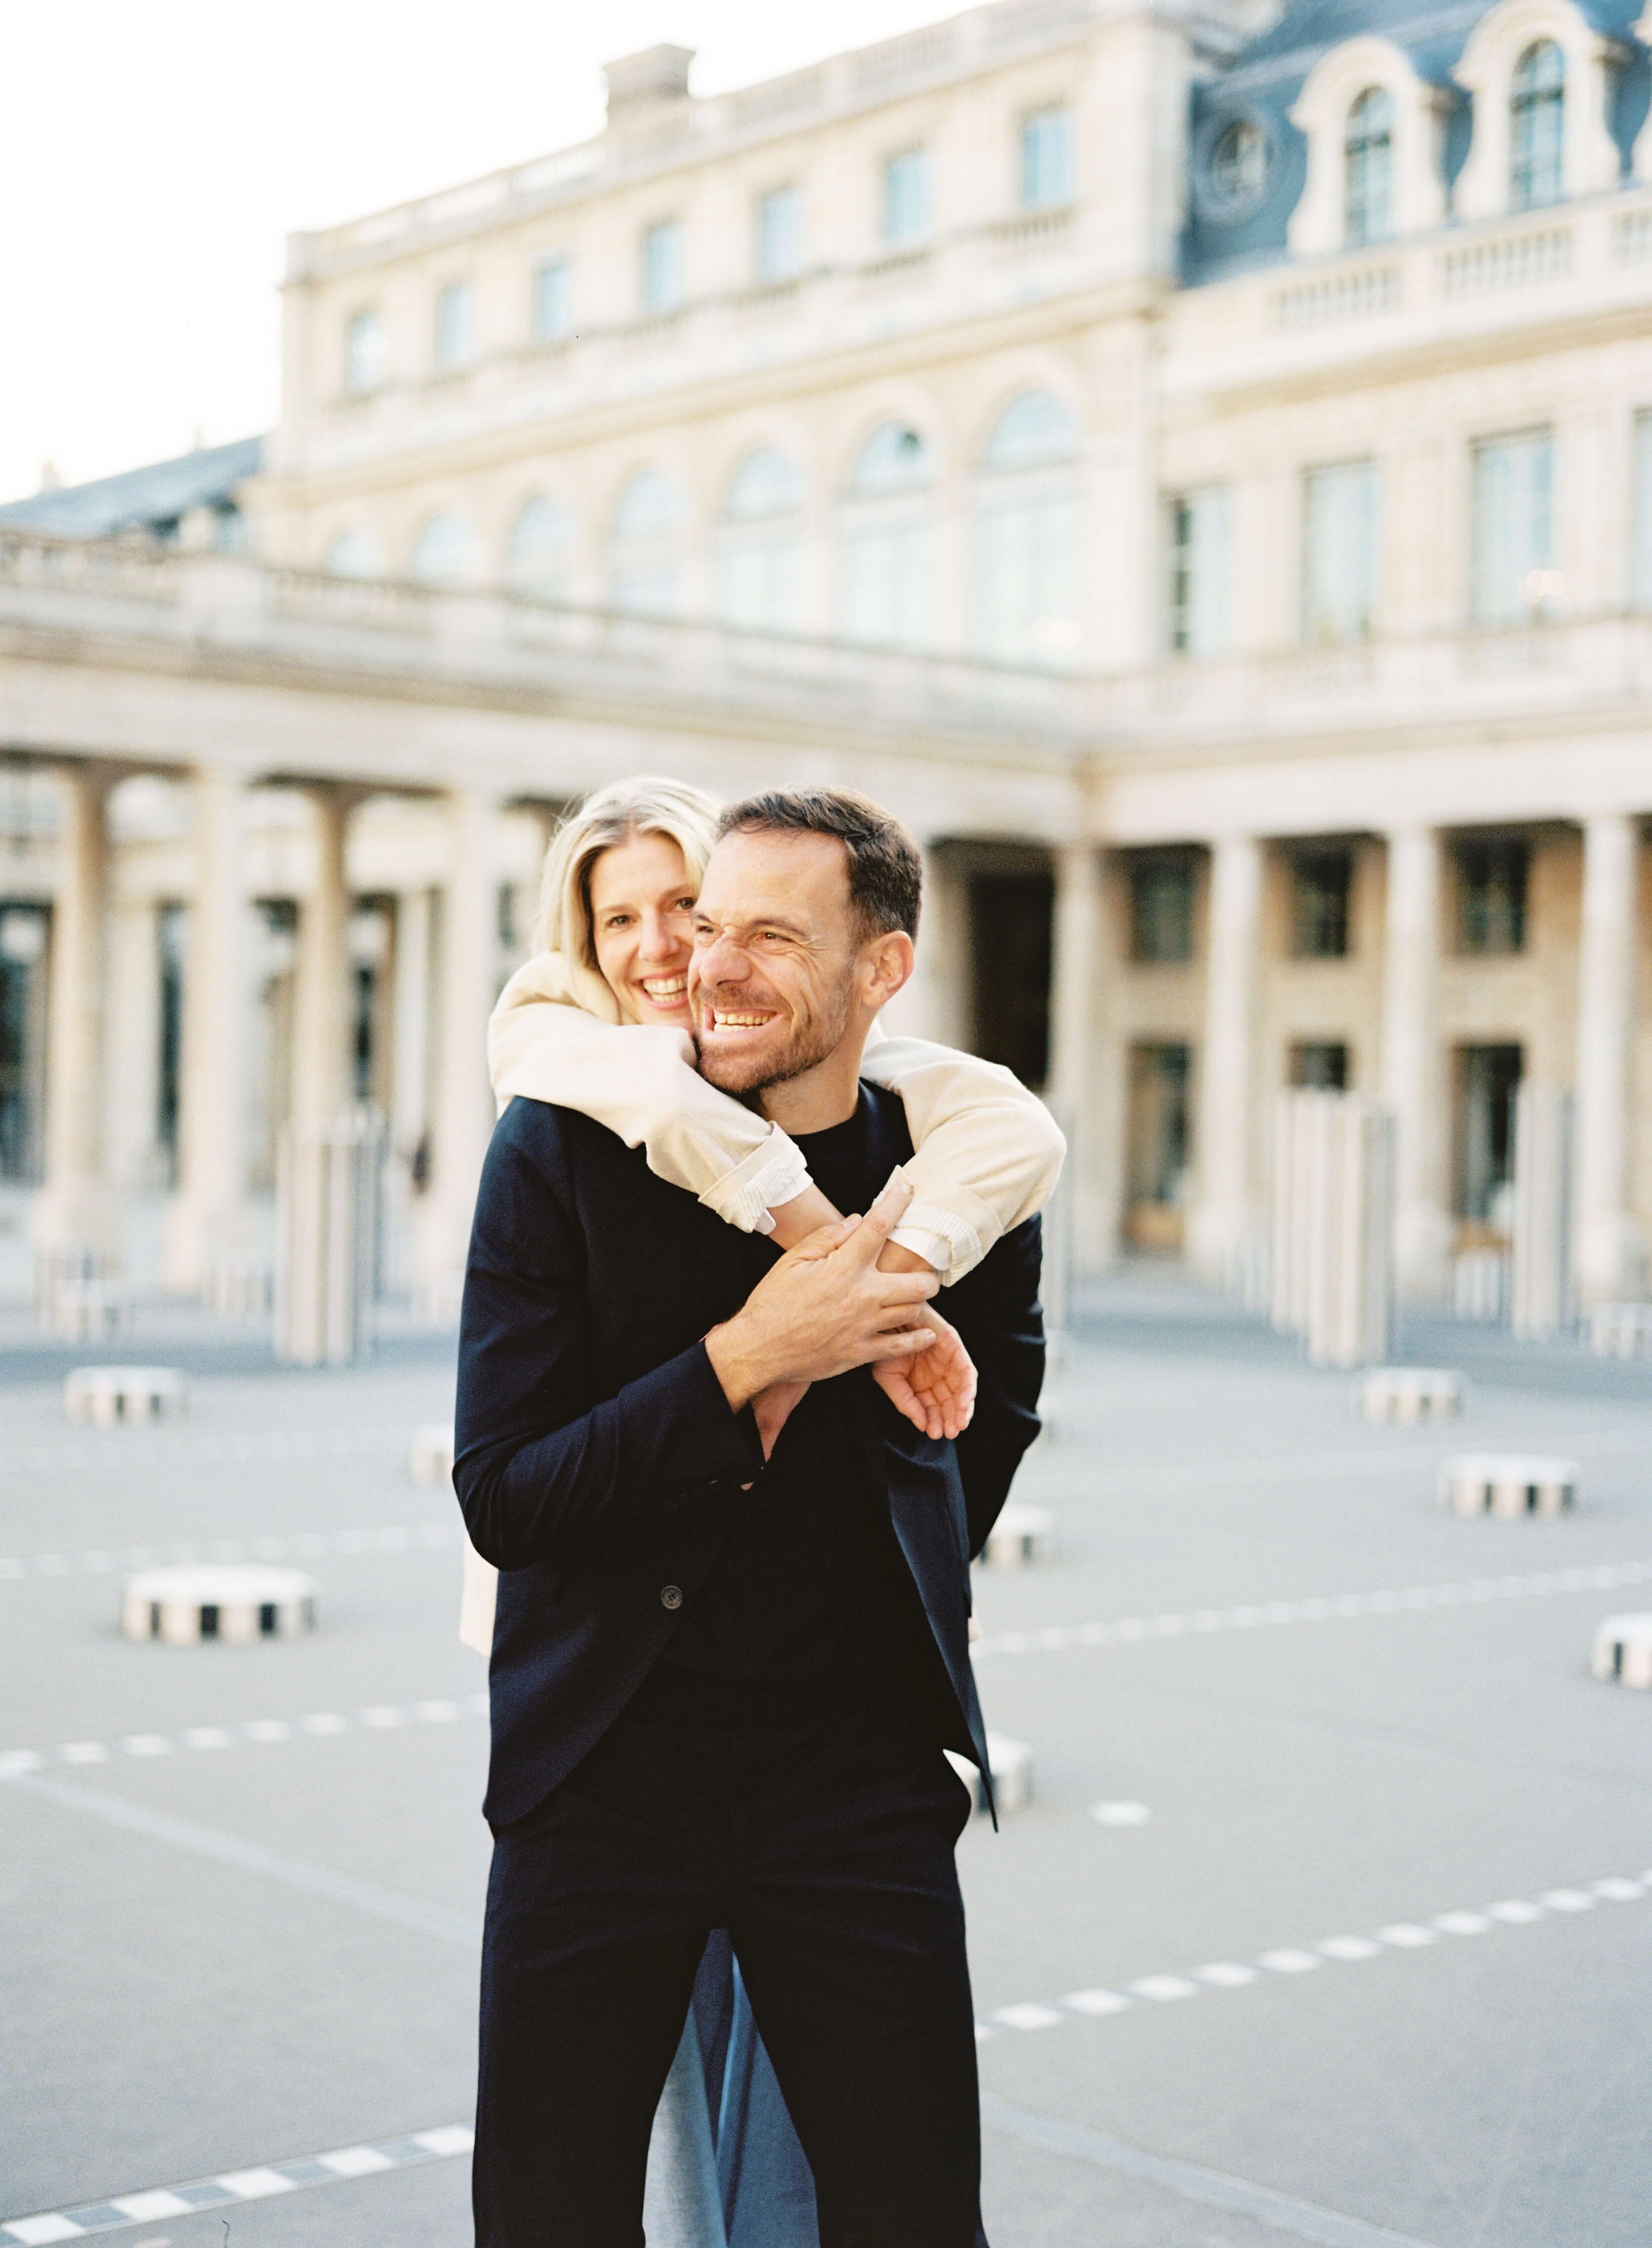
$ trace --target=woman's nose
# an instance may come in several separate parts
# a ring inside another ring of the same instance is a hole
[[[652,911],[645,915],[641,951],[643,957],[663,962],[673,962],[687,949],[685,939],[671,916]]]

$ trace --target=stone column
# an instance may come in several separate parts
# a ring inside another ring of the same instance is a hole
[[[335,1119],[350,1103],[348,1045],[351,1018],[347,929],[349,897],[345,856],[350,794],[340,786],[321,785],[310,792],[314,818],[315,858],[312,884],[300,906],[293,1002],[292,1114],[295,1123],[314,1126]]]
[[[242,846],[243,788],[238,778],[223,771],[202,769],[193,778],[195,882],[189,925],[182,1040],[177,1191],[167,1223],[164,1264],[168,1285],[191,1293],[203,1289],[215,1251],[240,1251],[245,1181],[247,1089],[244,1079],[245,1025],[249,1002]]]
[[[104,994],[106,990],[108,854],[105,821],[110,777],[93,769],[72,771],[62,780],[64,817],[48,967],[44,1187],[32,1218],[36,1240],[42,1248],[75,1242],[113,1254],[114,1215],[104,1176],[101,1090]]]
[[[1192,1262],[1207,1278],[1231,1285],[1239,1277],[1243,1258],[1258,1224],[1253,1164],[1256,1009],[1264,855],[1261,841],[1249,835],[1220,838],[1212,845],[1207,934],[1206,1006],[1199,1079],[1196,1201],[1191,1215],[1189,1244]]]
[[[925,1038],[968,1050],[972,1043],[970,937],[965,879],[944,845],[929,844],[922,850],[922,898],[914,977],[886,1011],[885,1027],[893,1034]]]
[[[403,1156],[410,1158],[428,1123],[432,943],[432,892],[422,888],[400,893],[396,900],[392,1011],[391,1126],[394,1145]]]
[[[1584,876],[1578,1015],[1578,1197],[1577,1270],[1580,1299],[1586,1306],[1639,1292],[1643,1248],[1629,1206],[1630,1084],[1635,1003],[1639,846],[1638,824],[1629,814],[1602,814],[1584,820]]]
[[[1392,830],[1387,840],[1387,884],[1381,1083],[1382,1099],[1396,1120],[1395,1279],[1402,1300],[1436,1300],[1444,1292],[1450,1226],[1441,1192],[1443,1106],[1439,1094],[1436,1018],[1436,982],[1440,934],[1441,847],[1438,834],[1424,826]]]
[[[475,1197],[494,1115],[486,1065],[486,1026],[495,997],[496,908],[492,800],[479,792],[455,791],[450,798],[450,857],[442,901],[435,1077],[432,1121],[434,1165],[421,1223],[420,1270],[428,1303],[440,1312],[456,1308],[456,1285],[463,1273]]]
[[[1099,1144],[1095,1059],[1104,947],[1102,868],[1100,853],[1090,844],[1075,843],[1056,849],[1048,1099],[1070,1142],[1064,1182],[1071,1255],[1077,1273],[1097,1272],[1108,1262],[1111,1251],[1099,1181]]]

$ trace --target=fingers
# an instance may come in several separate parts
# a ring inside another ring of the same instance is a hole
[[[876,1300],[882,1307],[924,1306],[937,1291],[940,1284],[937,1277],[932,1272],[923,1273],[876,1275]]]
[[[897,1171],[858,1226],[851,1249],[857,1261],[868,1266],[874,1263],[913,1197],[912,1185]]]

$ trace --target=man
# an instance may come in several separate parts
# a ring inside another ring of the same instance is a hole
[[[648,2133],[709,1931],[725,1927],[815,2180],[822,2248],[977,2248],[980,2139],[972,2016],[953,1848],[970,1806],[941,1751],[986,1759],[968,1650],[969,1572],[1034,1433],[1043,1359],[1036,1219],[1008,1234],[947,1300],[980,1375],[974,1422],[956,1444],[916,1435],[861,1369],[910,1347],[909,1321],[936,1284],[887,1242],[908,1190],[877,1191],[910,1147],[900,1104],[857,1076],[869,1025],[912,972],[921,868],[911,840],[874,805],[831,791],[757,797],[725,813],[699,901],[689,986],[703,1071],[798,1138],[816,1182],[844,1210],[867,1210],[782,1258],[650,1174],[641,1153],[575,1113],[517,1100],[495,1131],[477,1207],[461,1338],[456,1482],[473,1543],[502,1570],[491,1676],[494,1750],[485,1811],[497,1835],[484,1943],[475,2206],[481,2248],[638,2248]],[[808,1382],[766,1463],[751,1406],[761,1394]]]

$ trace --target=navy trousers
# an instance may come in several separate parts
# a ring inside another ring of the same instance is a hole
[[[979,2248],[979,2123],[973,2022],[953,1846],[970,1813],[969,1795],[936,1747],[890,1724],[887,1704],[869,1696],[801,1722],[716,1726],[677,1722],[663,1696],[646,1690],[591,1754],[534,1813],[497,1833],[484,1936],[475,2198],[478,2248],[639,2248],[649,2130],[711,1931],[727,1929],[751,2006],[813,2176],[821,2248]]]

